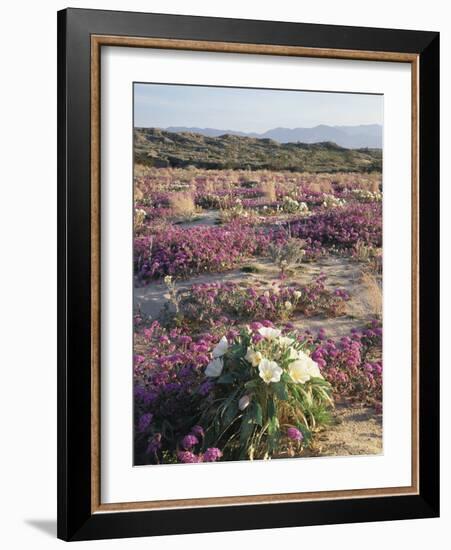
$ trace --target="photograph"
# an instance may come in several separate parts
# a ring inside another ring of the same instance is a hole
[[[384,94],[345,93],[331,90],[295,90],[186,85],[133,82],[133,270],[134,292],[133,333],[134,466],[252,460],[293,459],[383,454],[382,283],[383,122]]]

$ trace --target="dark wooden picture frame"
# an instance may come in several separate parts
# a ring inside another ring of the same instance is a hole
[[[78,540],[281,527],[322,524],[436,517],[439,513],[439,283],[439,33],[430,32],[365,28],[76,9],[67,9],[58,13],[58,343],[58,536],[65,540]],[[405,62],[412,65],[412,358],[412,482],[410,487],[304,494],[288,494],[107,505],[100,503],[99,395],[100,359],[100,135],[99,131],[100,71],[100,48],[105,45],[147,47],[156,48]]]

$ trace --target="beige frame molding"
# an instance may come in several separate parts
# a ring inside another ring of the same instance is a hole
[[[91,339],[91,513],[100,513],[139,510],[158,510],[176,508],[193,508],[217,506],[259,504],[373,497],[419,495],[419,55],[406,53],[312,48],[288,46],[151,38],[103,35],[91,35],[91,42]],[[411,67],[412,121],[412,135],[411,139],[412,155],[412,266],[411,270],[412,282],[412,452],[412,478],[410,486],[366,489],[239,496],[138,502],[101,503],[100,480],[100,187],[100,86],[101,76],[100,55],[102,46],[129,47],[270,55],[397,62],[409,63]]]

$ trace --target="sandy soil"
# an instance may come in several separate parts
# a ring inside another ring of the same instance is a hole
[[[207,226],[213,226],[217,224],[220,217],[219,210],[207,210],[199,213],[195,215],[193,219],[188,221],[183,221],[176,224],[179,227],[188,228],[202,225]]]
[[[336,287],[345,288],[350,293],[351,299],[347,304],[347,315],[341,317],[329,318],[321,316],[313,317],[307,317],[300,315],[291,320],[297,328],[303,330],[308,329],[314,332],[320,328],[324,328],[328,337],[334,338],[349,334],[352,327],[361,327],[371,316],[371,312],[368,307],[366,286],[360,281],[361,273],[361,265],[345,258],[331,257],[326,257],[314,263],[305,263],[283,282],[284,284],[295,283],[303,284],[311,281],[311,279],[323,272],[327,275],[326,284],[330,287]],[[246,265],[250,265],[257,269],[257,273],[245,273],[239,269],[222,273],[203,274],[177,283],[178,288],[187,290],[194,284],[230,281],[248,283],[259,283],[264,286],[269,285],[278,280],[278,269],[269,259],[251,260]],[[153,319],[157,319],[169,297],[166,286],[161,282],[153,282],[146,286],[135,288],[134,293],[134,303],[146,315]]]
[[[373,408],[341,404],[336,407],[333,424],[322,432],[317,435],[311,449],[304,451],[303,456],[337,456],[360,455],[371,455],[383,453],[382,430],[382,415],[376,414]]]

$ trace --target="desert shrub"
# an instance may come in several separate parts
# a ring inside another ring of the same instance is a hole
[[[221,339],[205,372],[206,377],[213,382],[214,401],[204,404],[200,422],[205,428],[206,445],[221,449],[225,459],[231,460],[238,459],[270,458],[286,446],[295,443],[299,448],[308,443],[313,431],[329,421],[329,410],[332,405],[330,384],[324,379],[317,365],[311,358],[305,345],[290,334],[283,336],[280,329],[254,324],[252,330],[244,330],[230,341],[226,338]]]
[[[238,198],[235,200],[233,205],[226,208],[221,208],[219,215],[219,219],[221,223],[225,224],[241,218],[245,219],[247,223],[251,223],[256,221],[257,213],[251,210],[246,210],[243,203],[245,202]]]
[[[287,240],[282,243],[271,243],[268,247],[268,254],[271,259],[279,268],[282,276],[284,276],[287,270],[290,270],[301,263],[306,253],[304,248],[305,244],[302,240],[288,237]]]
[[[376,253],[377,249],[370,244],[366,244],[363,240],[358,240],[355,244],[353,248],[352,253],[353,258],[360,262],[368,263],[373,257]]]

